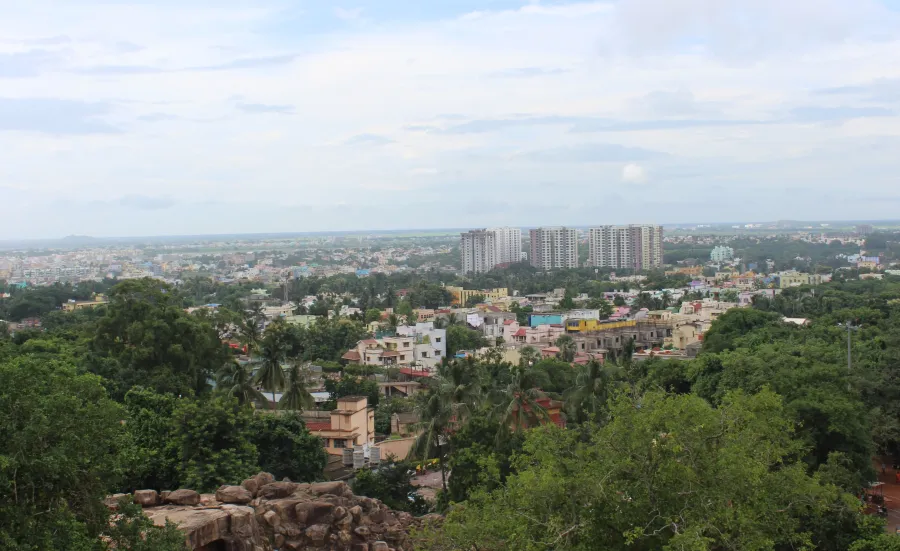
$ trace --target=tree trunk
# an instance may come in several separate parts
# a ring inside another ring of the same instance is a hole
[[[440,442],[440,436],[438,442],[438,455],[439,463],[442,479],[442,487],[445,495],[447,491],[447,487],[445,469],[444,460],[442,452],[442,446]]]

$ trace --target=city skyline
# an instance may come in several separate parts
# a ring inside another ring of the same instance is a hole
[[[5,5],[0,28],[0,201],[0,240],[78,235],[125,236],[334,231],[354,226],[373,229],[470,227],[521,226],[537,217],[546,225],[589,226],[601,211],[609,224],[678,218],[673,212],[702,211],[709,222],[725,222],[746,211],[763,219],[888,218],[900,203],[898,120],[900,4],[897,0],[798,2],[695,0],[524,1],[466,0],[438,5],[397,0],[362,0],[341,5],[199,0],[103,3],[98,0],[43,1]],[[385,215],[402,203],[404,223]]]

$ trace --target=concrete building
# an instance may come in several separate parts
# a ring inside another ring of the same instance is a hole
[[[497,247],[496,234],[492,231],[483,229],[470,231],[461,234],[461,267],[463,273],[481,273],[489,271],[497,265]]]
[[[575,229],[563,227],[543,227],[530,230],[531,250],[530,259],[532,266],[544,270],[549,270],[559,268],[577,268],[578,262],[577,233]]]
[[[505,265],[520,262],[522,255],[522,234],[520,228],[506,227],[489,228],[487,231],[494,233],[495,245],[496,249],[495,256],[496,265]]]
[[[479,290],[468,290],[461,287],[453,286],[446,286],[445,289],[452,295],[452,305],[465,306],[471,297],[481,295],[487,300],[496,300],[504,298],[508,296],[508,288],[499,288]]]
[[[663,238],[663,231],[661,226],[651,225],[629,225],[627,226],[604,226],[589,229],[589,264],[593,266],[621,269],[645,270],[662,266],[663,260],[662,242]]]
[[[716,262],[723,262],[732,260],[734,257],[734,251],[732,247],[724,246],[717,246],[713,248],[710,254],[711,261]]]
[[[396,336],[387,336],[380,339],[363,339],[341,357],[349,363],[360,365],[384,366],[394,366],[402,368],[415,368],[422,371],[432,371],[446,355],[446,329],[435,329],[432,322],[418,323],[414,326],[398,326]]]
[[[337,408],[329,413],[328,421],[319,418],[323,412],[307,412],[313,414],[317,418],[309,418],[307,413],[303,413],[307,427],[311,433],[322,439],[326,452],[332,455],[342,455],[344,448],[351,448],[356,445],[366,447],[374,445],[375,428],[374,423],[374,408],[368,408],[368,399],[364,396],[349,396],[337,399]]]

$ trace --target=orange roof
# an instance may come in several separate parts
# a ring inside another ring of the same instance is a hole
[[[359,361],[361,358],[359,352],[355,350],[351,350],[347,352],[340,358],[353,361]]]
[[[331,422],[307,422],[306,425],[307,429],[311,431],[325,431],[331,429]]]

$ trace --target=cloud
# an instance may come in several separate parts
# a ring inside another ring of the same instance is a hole
[[[146,48],[128,41],[118,41],[115,45],[116,51],[123,54],[139,52]]]
[[[34,98],[0,98],[0,130],[37,132],[51,134],[92,134],[115,133],[117,129],[99,118],[110,113],[111,105],[107,103],[88,102],[60,99]]]
[[[59,56],[55,53],[44,50],[29,50],[29,51],[9,53],[0,53],[0,78],[11,78],[32,77],[37,76],[42,73],[45,68],[52,66],[60,62]]]
[[[637,147],[631,147],[615,144],[584,144],[576,146],[547,149],[518,154],[514,157],[537,162],[564,163],[600,163],[630,161],[658,158],[666,155],[665,153]]]
[[[98,66],[93,66],[73,68],[72,72],[79,74],[91,76],[124,75],[156,74],[168,72],[164,69],[156,67],[136,65],[102,65]]]
[[[162,122],[179,120],[182,118],[175,115],[163,113],[152,113],[144,115],[138,117],[138,120],[146,122]]]
[[[676,130],[703,127],[723,127],[768,124],[772,121],[758,120],[697,119],[669,119],[647,120],[623,121],[603,119],[586,119],[574,124],[570,130],[575,133],[590,132],[622,132],[668,130]]]
[[[362,14],[363,10],[362,8],[356,8],[348,9],[340,7],[334,7],[334,15],[338,18],[344,20],[356,20],[360,18]]]
[[[491,75],[496,77],[511,78],[526,78],[544,76],[550,76],[562,74],[570,72],[570,70],[562,68],[523,67],[519,68],[506,69],[492,73]]]
[[[365,133],[356,135],[344,141],[344,145],[355,146],[371,145],[372,146],[386,145],[395,142],[392,139],[376,134]]]
[[[822,107],[808,106],[795,108],[790,111],[792,119],[801,122],[828,122],[848,120],[857,118],[878,117],[888,117],[895,116],[896,112],[889,109],[877,107],[850,107],[846,106],[838,107]]]
[[[251,103],[238,103],[236,108],[247,113],[262,114],[268,113],[287,114],[293,114],[294,110],[292,106],[288,105],[271,105]]]
[[[152,197],[141,195],[127,195],[120,198],[117,202],[121,206],[137,210],[161,210],[169,208],[176,204],[174,200],[170,198],[156,197]]]
[[[512,118],[488,119],[478,119],[455,125],[438,130],[437,133],[444,134],[460,134],[493,132],[518,127],[540,125],[570,125],[586,119],[579,117],[575,117],[552,115],[547,116],[523,116]]]
[[[297,59],[298,54],[285,54],[270,56],[248,57],[237,59],[223,63],[205,66],[201,66],[184,69],[186,71],[222,71],[244,69],[250,69],[276,67],[290,64]]]
[[[622,181],[629,183],[644,183],[647,179],[647,175],[645,169],[638,164],[630,163],[623,167],[622,174]]]

